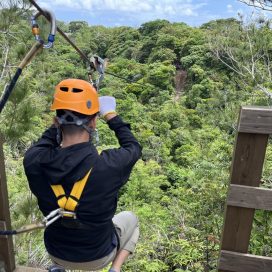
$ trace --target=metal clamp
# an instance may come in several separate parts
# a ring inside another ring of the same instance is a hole
[[[94,87],[95,87],[97,91],[99,90],[99,86],[103,79],[104,79],[105,67],[105,61],[100,57],[96,55],[94,55],[94,56],[90,58],[91,66],[90,64],[89,73],[89,80]],[[96,72],[99,74],[98,78],[94,80],[93,77],[94,72]]]
[[[51,48],[53,45],[55,39],[56,29],[56,19],[54,13],[46,9],[43,9],[43,12],[50,18],[51,28],[50,33],[48,37],[48,42],[46,45],[45,43],[41,38],[39,34],[40,34],[39,26],[38,25],[36,21],[37,18],[42,14],[41,12],[37,12],[37,13],[31,16],[31,18],[32,32],[35,37],[35,40],[38,41],[43,44],[43,48]]]

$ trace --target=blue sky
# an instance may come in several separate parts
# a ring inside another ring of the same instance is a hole
[[[49,8],[55,12],[57,19],[67,22],[71,21],[80,20],[86,21],[91,25],[118,26],[125,25],[127,26],[138,27],[145,22],[157,19],[166,19],[172,22],[184,22],[192,26],[199,26],[206,22],[220,18],[237,17],[237,13],[250,14],[253,8],[241,3],[237,0],[143,0],[58,0],[38,0],[39,5]]]

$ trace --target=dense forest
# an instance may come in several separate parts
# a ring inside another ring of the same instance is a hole
[[[143,156],[134,169],[130,179],[120,193],[118,211],[131,210],[139,216],[141,233],[136,253],[125,266],[125,271],[170,272],[189,271],[193,272],[212,271],[216,269],[227,189],[239,110],[242,105],[257,105],[268,106],[272,104],[272,42],[271,21],[256,15],[211,21],[199,27],[192,27],[182,23],[171,23],[165,20],[157,20],[142,24],[139,28],[92,26],[83,21],[75,21],[68,23],[58,22],[58,26],[90,57],[95,54],[108,59],[107,71],[130,80],[130,83],[107,74],[100,86],[99,94],[116,96],[118,113],[131,124],[133,131],[143,147]],[[49,110],[55,84],[66,78],[88,79],[86,66],[77,53],[61,36],[57,35],[54,47],[39,54],[24,71],[0,118],[0,129],[5,139],[4,148],[13,228],[41,220],[42,216],[38,210],[35,198],[30,194],[22,163],[24,152],[52,122],[54,113]],[[31,12],[26,4],[6,7],[0,10],[0,88],[1,92],[14,73],[18,64],[34,42],[29,23]],[[17,263],[22,265],[46,267],[50,264],[44,248],[42,230],[31,233],[14,237]],[[250,248],[251,253],[267,256],[272,255],[272,213],[261,211],[256,213]],[[118,146],[116,139],[103,120],[98,123],[100,139],[99,150]],[[272,148],[268,145],[264,172],[261,185],[272,189]],[[48,33],[48,25],[44,20],[38,19],[44,36]]]

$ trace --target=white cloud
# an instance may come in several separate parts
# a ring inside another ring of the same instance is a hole
[[[75,9],[79,9],[89,11],[103,10],[108,11],[115,11],[137,13],[152,13],[156,12],[158,16],[163,14],[172,15],[180,14],[182,16],[197,16],[200,8],[206,4],[205,2],[198,4],[193,4],[191,0],[148,0],[144,1],[140,0],[76,0],[78,1],[70,0],[42,0],[37,2],[46,7],[53,9],[53,7],[61,7]],[[140,17],[142,14],[139,14]]]
[[[231,4],[228,4],[227,7],[227,12],[232,13],[234,12],[233,7]]]
[[[48,0],[41,0],[43,1],[38,1],[38,4],[42,7],[44,7],[52,9],[52,7],[57,6],[69,8],[76,8],[76,9],[80,8],[80,4],[79,1],[67,0],[54,0],[56,1]]]

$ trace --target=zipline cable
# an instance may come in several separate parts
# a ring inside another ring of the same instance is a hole
[[[86,61],[90,66],[90,67],[95,69],[94,65],[86,55],[86,54],[79,49],[71,39],[58,27],[56,28],[59,33],[74,49],[78,52],[82,59]],[[110,72],[105,71],[104,73],[115,77],[125,81],[131,83],[137,84],[142,86],[142,84],[135,82],[134,81],[129,79],[115,74]],[[30,3],[48,20],[49,20],[49,18],[48,16],[38,4],[33,0],[29,0]]]

